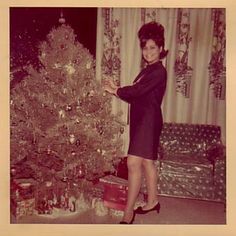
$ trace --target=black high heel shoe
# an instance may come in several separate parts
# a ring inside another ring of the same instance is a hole
[[[136,214],[134,210],[133,212],[133,216],[130,222],[122,221],[118,224],[133,224],[135,218],[135,214]]]
[[[154,207],[148,210],[143,210],[142,207],[138,207],[134,212],[137,214],[145,214],[152,211],[156,210],[158,214],[160,211],[160,203],[158,202]]]

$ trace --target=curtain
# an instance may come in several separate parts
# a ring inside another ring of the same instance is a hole
[[[209,124],[221,126],[223,144],[225,141],[225,123],[226,119],[225,115],[226,111],[225,90],[226,85],[225,50],[225,9],[179,8],[98,8],[97,33],[96,72],[98,80],[108,77],[113,79],[122,86],[132,84],[133,80],[141,68],[141,53],[137,33],[142,24],[152,21],[156,21],[162,24],[165,29],[165,48],[169,50],[167,57],[163,62],[167,70],[168,76],[167,87],[162,106],[164,121],[168,122]],[[123,114],[122,119],[128,124],[124,136],[128,140],[128,130],[129,126],[128,115],[128,105],[122,101],[114,98],[113,105],[115,113],[122,109]]]

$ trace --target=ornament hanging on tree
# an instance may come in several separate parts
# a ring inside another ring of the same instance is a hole
[[[79,98],[77,100],[77,105],[80,106],[81,104],[81,102]]]
[[[53,68],[57,69],[61,68],[61,64],[58,62],[55,63]]]
[[[67,88],[63,88],[63,94],[66,94],[67,92]]]
[[[81,144],[79,139],[77,139],[76,142],[76,146],[80,146],[80,144]]]
[[[84,169],[82,165],[78,165],[76,168],[78,178],[83,178],[84,176]]]
[[[95,93],[94,89],[93,91],[92,89],[89,93],[89,97],[93,97]]]
[[[104,132],[102,127],[99,127],[98,132],[101,136],[103,133]]]
[[[86,69],[90,69],[91,67],[91,62],[88,62],[86,65]]]
[[[64,174],[64,175],[61,180],[63,181],[61,182],[67,182],[68,181],[68,177]]]
[[[74,144],[76,139],[75,140],[75,135],[74,134],[70,134],[69,140],[70,144]]]
[[[66,107],[66,111],[71,111],[72,110],[72,106],[71,105],[67,105]]]
[[[64,110],[60,110],[59,113],[59,117],[61,118],[65,118],[65,111]]]
[[[50,145],[48,145],[47,150],[47,154],[50,154],[51,153],[51,149]]]
[[[75,73],[75,69],[73,65],[70,63],[64,66],[68,74],[71,75]]]
[[[44,52],[42,52],[41,57],[44,58],[46,57],[46,53]]]

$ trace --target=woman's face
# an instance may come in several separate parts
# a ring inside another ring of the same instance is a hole
[[[158,45],[156,45],[155,41],[151,40],[153,39],[148,39],[150,40],[147,40],[146,45],[143,47],[142,52],[144,58],[148,64],[152,64],[160,60],[159,59],[159,58],[161,50]]]

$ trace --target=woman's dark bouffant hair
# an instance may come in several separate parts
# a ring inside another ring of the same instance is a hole
[[[157,47],[162,47],[162,50],[160,54],[160,59],[161,59],[165,58],[169,51],[164,49],[165,44],[164,31],[164,27],[160,24],[156,22],[152,21],[154,22],[147,23],[142,26],[138,32],[138,36],[140,41],[140,47],[143,49],[145,47],[146,43],[149,39],[151,39],[159,46]]]

